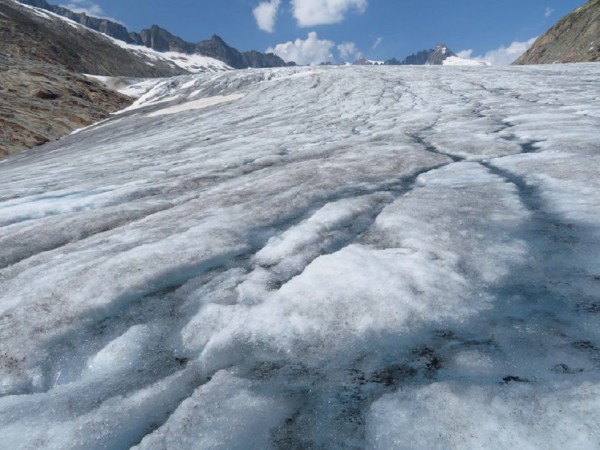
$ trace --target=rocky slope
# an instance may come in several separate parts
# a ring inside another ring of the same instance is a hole
[[[87,27],[129,43],[137,43],[129,35],[128,30],[121,24],[105,19],[88,16],[84,13],[77,13],[61,6],[48,4],[45,0],[18,0],[20,3],[44,9],[70,19]]]
[[[60,65],[74,72],[101,75],[139,77],[163,77],[189,73],[187,71],[166,61],[153,60],[120,47],[103,35],[59,18],[19,4],[11,0],[0,0],[0,52],[11,55],[25,56],[34,61]]]
[[[242,69],[250,67],[260,68],[269,67],[281,67],[287,65],[282,59],[271,53],[263,53],[255,51],[241,52],[225,43],[220,37],[214,35],[211,39],[193,43],[187,42],[157,25],[152,25],[149,29],[145,29],[140,32],[129,32],[123,25],[104,19],[90,17],[83,13],[76,13],[64,7],[49,4],[44,0],[18,0],[22,3],[40,8],[68,18],[87,27],[130,44],[142,45],[160,52],[177,52],[189,54],[200,54],[220,60],[234,68]]]
[[[563,18],[535,42],[531,48],[513,63],[517,65],[532,64],[544,64],[600,61],[600,0],[590,0],[584,5]]]
[[[168,66],[148,66],[142,58],[131,55],[97,33],[73,27],[63,20],[37,15],[34,11],[8,0],[0,0],[0,157],[59,138],[77,129],[108,117],[109,113],[121,109],[131,103],[131,99],[111,91],[99,84],[84,77],[81,73],[95,73],[111,75],[122,73],[131,75],[156,76],[183,72]]]
[[[13,55],[0,54],[0,157],[58,139],[76,129],[92,124],[108,117],[109,113],[122,109],[131,103],[132,99],[106,89],[101,85],[63,67]]]

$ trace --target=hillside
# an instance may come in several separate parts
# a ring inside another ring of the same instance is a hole
[[[64,139],[0,162],[0,446],[7,449],[300,449],[599,449],[600,412],[600,155],[598,151],[600,105],[592,94],[600,81],[600,64],[537,67],[333,67],[272,69],[188,75],[161,81],[126,111]]]
[[[12,1],[0,0],[0,157],[57,139],[74,130],[107,118],[110,113],[126,107],[131,103],[130,99],[109,90],[83,76],[78,72],[101,72],[116,73],[119,64],[127,64],[131,73],[162,74],[114,45],[103,46],[103,41],[91,35],[81,34],[63,21],[40,16]],[[79,51],[91,53],[79,55]]]
[[[57,139],[77,129],[107,118],[109,114],[130,105],[133,100],[112,91],[82,75],[87,74],[117,77],[163,77],[191,73],[224,71],[232,68],[218,60],[198,55],[188,55],[172,52],[160,53],[142,46],[131,45],[106,36],[68,19],[40,9],[26,6],[11,0],[0,0],[0,157]]]
[[[107,118],[111,112],[117,111],[131,104],[131,99],[107,89],[103,86],[79,74],[67,70],[63,67],[40,62],[33,62],[29,59],[16,56],[0,55],[0,157],[56,140],[74,130]]]
[[[103,35],[87,28],[38,9],[24,6],[12,0],[0,0],[0,52],[9,55],[17,55],[30,60],[61,66],[73,72],[115,76],[142,77],[160,77],[185,74],[187,71],[166,61],[154,61],[146,57],[142,57],[120,47]]]
[[[287,65],[282,59],[273,54],[254,51],[246,51],[242,52],[228,45],[219,36],[214,36],[210,39],[194,43],[187,42],[158,25],[152,25],[149,29],[144,29],[139,32],[129,32],[123,25],[109,20],[87,16],[85,13],[76,13],[64,7],[47,3],[45,0],[18,0],[24,4],[34,6],[67,18],[86,27],[102,33],[126,43],[145,47],[160,52],[174,52],[189,55],[201,54],[206,57],[214,58],[223,62],[229,66],[237,69],[273,67],[281,67]]]
[[[531,48],[513,63],[514,65],[589,62],[600,61],[600,0],[589,0],[586,4],[566,16],[539,38],[535,42]]]

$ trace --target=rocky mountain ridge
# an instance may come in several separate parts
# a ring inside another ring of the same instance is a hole
[[[600,61],[600,0],[590,0],[585,4],[563,18],[543,35],[536,40],[530,49],[514,62],[514,65],[567,63]]]
[[[360,59],[353,64],[358,65],[442,65],[447,58],[452,57],[456,57],[457,55],[449,49],[447,45],[443,44],[438,44],[435,48],[427,50],[422,50],[408,56],[401,61],[395,58],[389,59],[382,62],[378,61],[372,61],[364,59]]]
[[[18,0],[21,3],[40,8],[70,19],[87,27],[129,44],[140,45],[161,52],[173,51],[188,54],[199,54],[221,60],[233,68],[242,69],[250,67],[258,68],[287,66],[284,60],[271,53],[263,53],[255,51],[248,51],[242,52],[226,44],[223,39],[215,35],[210,39],[192,43],[188,42],[157,25],[152,26],[139,32],[130,32],[122,25],[107,19],[91,17],[83,13],[77,13],[60,6],[50,4],[44,0]]]
[[[146,58],[141,55],[133,53],[117,45],[108,38],[85,27],[77,26],[59,18],[22,5],[12,0],[0,0],[0,51],[8,55],[17,55],[26,57],[30,60],[59,65],[72,72],[111,76],[146,77],[164,77],[190,73],[184,69],[166,61]]]

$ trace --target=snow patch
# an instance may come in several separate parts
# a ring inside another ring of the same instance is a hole
[[[192,110],[202,109],[224,103],[228,103],[243,98],[247,94],[231,94],[233,95],[211,97],[190,101],[166,108],[151,112],[146,116],[151,117],[155,117],[163,115],[169,115],[181,112]]]

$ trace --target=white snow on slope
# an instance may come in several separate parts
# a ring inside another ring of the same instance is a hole
[[[180,104],[149,113],[147,117],[154,117],[162,115],[168,115],[190,110],[202,109],[220,104],[234,101],[244,97],[246,94],[234,94],[230,95],[224,96],[219,95],[202,99],[189,101],[182,104]]]
[[[125,112],[60,141],[5,160],[0,166],[0,433],[6,448],[257,448],[366,448],[397,449],[598,448],[600,412],[600,221],[600,106],[592,94],[600,84],[600,65],[477,69],[465,67],[380,67],[290,68],[193,75],[160,81]],[[233,96],[232,101],[192,110],[184,106]]]
[[[191,73],[218,72],[233,69],[225,63],[217,59],[199,54],[187,54],[176,52],[160,52],[144,46],[130,44],[108,36],[104,36],[115,44],[139,56],[145,57],[151,66],[153,61],[167,61],[186,70]]]
[[[456,56],[450,56],[443,60],[443,65],[446,66],[488,66],[492,64],[482,61],[474,60],[460,57]]]
[[[87,77],[95,80],[101,83],[109,89],[131,97],[137,99],[141,97],[152,89],[158,84],[164,82],[164,79],[151,78],[147,79],[143,78],[141,79],[137,78],[119,77],[102,76],[87,74],[83,74]]]

